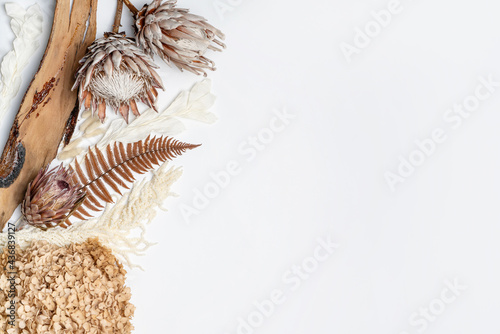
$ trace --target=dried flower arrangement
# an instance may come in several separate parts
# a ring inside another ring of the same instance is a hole
[[[168,108],[160,111],[157,105],[159,90],[165,88],[154,60],[155,56],[179,69],[206,76],[206,70],[215,70],[215,64],[205,56],[208,51],[222,51],[224,35],[203,18],[178,7],[175,0],[154,0],[139,10],[128,0],[118,0],[113,29],[96,39],[96,20],[97,0],[83,0],[72,3],[68,0],[57,0],[51,34],[41,64],[24,97],[0,160],[0,228],[4,228],[15,209],[21,204],[21,218],[15,229],[15,246],[9,233],[0,233],[0,307],[0,329],[7,333],[20,331],[24,333],[131,333],[132,327],[130,320],[135,308],[129,303],[130,289],[125,287],[125,272],[120,260],[133,267],[128,254],[142,254],[151,244],[144,239],[144,223],[152,220],[157,207],[161,208],[165,198],[171,195],[170,187],[181,175],[180,169],[167,166],[166,162],[200,145],[183,143],[171,137],[185,129],[180,119],[192,119],[207,123],[215,122],[215,116],[208,111],[214,101],[208,79],[196,84],[190,91],[180,93]],[[27,47],[36,48],[36,38],[41,34],[40,11],[36,5],[26,10],[11,4],[17,11],[7,10],[11,17],[18,16],[18,22],[34,25],[34,29],[17,29],[16,35]],[[28,61],[21,50],[15,50],[2,64],[2,96],[13,96],[19,87],[19,73]],[[134,18],[134,37],[119,32],[124,3]],[[7,308],[10,298],[17,304],[15,324],[9,322],[10,314]],[[15,270],[15,297],[9,296],[8,280]],[[122,119],[109,120],[106,116],[108,108],[112,108]],[[152,178],[136,182],[136,175],[152,172]],[[142,230],[140,237],[133,238],[128,235],[135,227]],[[141,112],[137,102],[143,102],[149,109]],[[8,106],[0,105],[0,119]],[[4,63],[17,71],[4,71]],[[89,138],[95,145],[92,149],[88,144]],[[10,259],[15,252],[15,263]]]

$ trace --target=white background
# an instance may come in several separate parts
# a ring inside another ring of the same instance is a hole
[[[133,321],[137,333],[275,334],[390,333],[494,333],[500,331],[497,319],[500,311],[500,214],[498,203],[500,199],[500,115],[500,87],[456,129],[442,118],[447,110],[474,93],[481,76],[500,80],[500,23],[497,4],[489,0],[401,0],[399,13],[392,16],[392,21],[348,62],[339,46],[344,42],[353,45],[357,27],[363,29],[374,20],[370,13],[387,8],[390,1],[317,0],[311,1],[179,0],[179,5],[207,18],[227,34],[226,51],[207,55],[217,63],[218,71],[209,74],[218,101],[212,110],[220,119],[214,126],[194,125],[178,139],[204,144],[173,162],[184,167],[184,175],[172,188],[180,196],[166,200],[167,213],[161,212],[148,229],[147,238],[158,243],[143,257],[135,259],[146,271],[132,270],[127,277],[137,309]],[[399,155],[406,159],[418,149],[414,141],[428,139],[435,128],[442,128],[448,138],[392,192],[384,175],[388,172],[398,173]],[[196,190],[204,191],[205,186],[234,159],[242,170],[197,214],[186,220],[179,207],[193,204]],[[339,244],[338,250],[311,272],[296,291],[282,278],[294,264],[309,263],[320,238],[329,238]],[[274,110],[284,110],[296,117],[251,160],[237,149],[270,125]],[[167,89],[159,104],[163,108],[181,90],[186,89],[202,78],[163,65],[160,71]],[[254,302],[268,299],[275,288],[284,292],[286,300],[260,320]],[[99,3],[98,34],[111,29],[115,4],[110,0]],[[4,55],[13,39],[1,1],[0,50]],[[439,300],[448,280],[464,287],[449,305]],[[54,0],[39,1],[46,14],[44,37],[48,37]],[[22,96],[18,96],[7,124],[0,124],[4,140]],[[25,77],[23,92],[37,67],[43,46]],[[243,331],[240,318],[248,321],[249,315],[255,321]],[[221,14],[214,7],[219,2],[231,8]],[[418,313],[431,305],[429,321]],[[132,33],[130,17],[123,20],[125,30]],[[132,1],[139,8],[144,3]],[[28,5],[35,1],[18,1]]]

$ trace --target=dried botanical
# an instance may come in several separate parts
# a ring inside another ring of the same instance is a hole
[[[79,87],[79,95],[80,107],[90,108],[93,113],[97,113],[102,123],[106,115],[106,105],[112,107],[128,122],[129,113],[130,109],[135,116],[140,116],[137,106],[137,101],[141,101],[156,110],[157,88],[163,89],[162,81],[155,69],[157,65],[153,63],[152,59],[136,46],[133,39],[126,37],[124,33],[106,33],[103,38],[95,40],[89,48],[87,53],[80,61],[81,66],[77,73],[76,81],[72,89]]]
[[[38,4],[33,5],[26,9],[18,3],[13,2],[5,3],[5,8],[6,14],[12,18],[11,23],[12,31],[16,37],[12,49],[6,54],[1,56],[2,62],[0,66],[0,123],[3,122],[4,115],[8,112],[10,103],[11,104],[18,92],[22,82],[21,78],[23,70],[26,67],[40,45],[39,38],[42,32],[43,20],[42,10]]]
[[[126,271],[109,249],[101,245],[97,239],[90,239],[82,243],[59,247],[43,241],[35,241],[26,250],[16,249],[15,277],[16,309],[15,328],[8,324],[7,309],[10,303],[9,288],[12,270],[6,270],[8,259],[7,247],[0,252],[0,332],[5,333],[39,333],[131,333],[133,327],[130,320],[134,313],[135,307],[130,303],[131,293],[130,288],[125,286]]]
[[[45,229],[57,226],[67,227],[64,221],[83,203],[85,196],[85,192],[82,188],[82,186],[73,175],[73,170],[70,168],[66,168],[61,165],[60,166],[49,170],[49,166],[41,169],[33,181],[28,185],[28,189],[21,207],[22,213],[27,223],[41,229]]]
[[[143,174],[153,169],[154,167],[183,153],[187,150],[197,147],[198,145],[183,143],[170,137],[163,137],[153,138],[149,137],[144,141],[140,141],[125,145],[122,143],[117,143],[106,146],[106,157],[101,150],[96,147],[88,152],[84,159],[84,164],[85,172],[76,159],[74,164],[76,173],[74,175],[75,182],[81,183],[87,194],[85,199],[80,207],[75,211],[74,216],[81,219],[93,216],[86,209],[94,211],[100,211],[105,208],[100,201],[107,203],[112,203],[113,199],[107,187],[120,195],[120,187],[128,188],[127,184],[132,183],[135,179],[134,173]]]
[[[142,113],[141,117],[137,118],[129,124],[125,124],[119,119],[101,124],[99,120],[91,116],[91,112],[87,111],[81,114],[81,124],[69,145],[64,147],[58,155],[58,160],[66,160],[69,164],[75,157],[82,157],[88,152],[88,140],[97,141],[97,147],[104,147],[113,141],[130,142],[134,142],[146,137],[150,134],[165,136],[173,136],[179,134],[187,128],[182,120],[188,119],[206,123],[214,123],[218,118],[209,110],[213,105],[215,101],[215,96],[211,91],[211,81],[208,79],[204,79],[193,86],[190,90],[182,91],[167,108],[161,110],[157,113],[150,109]]]
[[[220,41],[225,38],[224,34],[206,21],[203,17],[189,13],[189,9],[176,8],[176,0],[170,0],[163,2],[159,0],[153,0],[152,4],[146,5],[139,11],[135,13],[135,24],[137,45],[142,46],[149,55],[157,54],[167,63],[171,62],[181,70],[186,70],[198,74],[206,74],[205,69],[215,70],[215,63],[204,56],[207,50],[221,51],[220,47],[225,48],[225,44]]]
[[[95,38],[97,0],[81,0],[77,1],[54,1],[49,7],[54,8],[54,18],[46,48],[36,74],[32,80],[28,80],[29,85],[19,107],[2,154],[0,158],[0,228],[3,228],[14,211],[23,200],[29,182],[33,180],[39,170],[45,166],[47,162],[56,156],[58,146],[66,129],[67,121],[75,105],[77,98],[76,92],[71,92],[71,85],[67,84],[73,81],[78,61],[83,57],[87,48]],[[21,22],[15,19],[17,25]]]
[[[163,163],[161,167],[154,171],[150,180],[145,179],[134,183],[130,191],[124,191],[122,196],[113,204],[107,204],[103,213],[95,218],[77,222],[66,229],[54,228],[44,231],[34,227],[28,226],[20,231],[16,232],[16,244],[22,249],[29,247],[33,241],[43,240],[60,247],[76,243],[81,243],[90,238],[98,238],[101,243],[112,250],[114,255],[123,263],[131,268],[139,266],[130,255],[144,255],[146,250],[154,244],[146,239],[146,227],[155,217],[156,209],[166,210],[163,206],[166,199],[175,196],[171,186],[182,176],[182,169],[178,167],[173,167],[168,163]],[[7,247],[9,240],[9,234],[0,232],[0,248]],[[138,230],[142,231],[139,235],[135,234]]]

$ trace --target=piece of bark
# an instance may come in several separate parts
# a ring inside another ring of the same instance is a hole
[[[96,18],[97,0],[72,0],[57,0],[51,34],[39,68],[30,85],[24,97],[10,133],[8,140],[0,160],[0,231],[4,227],[13,212],[22,200],[29,183],[36,175],[40,169],[48,164],[55,158],[58,147],[65,133],[72,131],[65,131],[70,118],[77,99],[77,92],[71,90],[79,64],[77,63],[84,55],[88,46],[94,41],[96,32]]]

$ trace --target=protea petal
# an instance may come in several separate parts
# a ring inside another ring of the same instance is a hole
[[[170,0],[163,2],[159,0],[155,0],[150,4],[145,6],[135,15],[136,42],[150,55],[155,54],[168,63],[172,63],[181,70],[187,70],[196,74],[202,74],[206,76],[206,69],[215,70],[215,66],[213,62],[203,57],[207,50],[222,51],[219,47],[226,48],[222,41],[225,37],[223,33],[211,25],[202,17],[191,13],[186,9],[176,8],[176,0]]]
[[[80,105],[91,110],[93,114],[97,114],[100,120],[104,122],[106,114],[106,105],[116,110],[120,110],[120,115],[128,122],[129,108],[123,107],[131,105],[131,101],[142,100],[147,97],[152,87],[164,89],[159,75],[154,69],[158,67],[146,53],[134,44],[134,40],[126,37],[124,33],[106,33],[104,37],[97,40],[88,48],[88,52],[80,62],[81,66],[77,73],[75,85],[72,89],[80,88]],[[139,115],[135,104],[132,113]]]
[[[73,170],[70,168],[66,168],[61,165],[60,166],[50,170],[48,166],[41,169],[35,178],[29,185],[23,202],[21,208],[22,213],[27,223],[38,228],[45,229],[63,224],[66,219],[80,206],[85,198],[85,193],[82,189],[82,185],[73,177]]]

